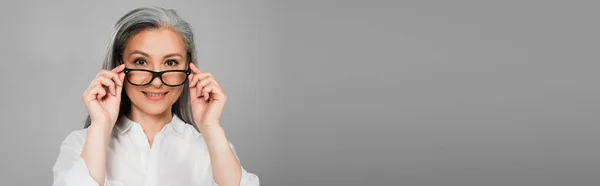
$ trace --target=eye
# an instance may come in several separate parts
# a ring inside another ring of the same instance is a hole
[[[179,63],[177,61],[173,60],[169,60],[164,63],[168,66],[177,66]]]
[[[135,59],[133,63],[135,65],[145,65],[146,63],[147,62],[143,59]]]

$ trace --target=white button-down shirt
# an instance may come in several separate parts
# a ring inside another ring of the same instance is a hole
[[[155,136],[153,144],[150,148],[147,138],[140,125],[123,116],[117,123],[108,142],[106,161],[106,172],[105,185],[116,186],[153,186],[172,185],[176,186],[199,185],[217,185],[213,178],[211,164],[208,149],[202,135],[194,129],[192,125],[187,124],[174,114],[173,119]],[[54,186],[98,186],[97,182],[92,178],[84,161],[80,156],[87,136],[87,128],[71,132],[61,144],[59,156],[53,168],[54,178]],[[242,167],[241,185],[248,186],[259,186],[259,180],[256,175],[248,172]],[[231,147],[237,159],[237,154],[230,143]]]

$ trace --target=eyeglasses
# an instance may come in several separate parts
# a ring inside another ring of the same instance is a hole
[[[180,86],[184,84],[188,78],[188,76],[190,73],[190,69],[184,70],[169,70],[158,72],[153,71],[144,69],[131,69],[125,68],[124,71],[127,81],[133,85],[138,86],[145,86],[150,84],[154,79],[158,76],[164,85],[173,87]]]

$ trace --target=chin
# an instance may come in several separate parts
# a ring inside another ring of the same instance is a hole
[[[145,104],[141,106],[140,105],[139,109],[144,112],[151,115],[157,115],[162,114],[167,111],[170,111],[170,105],[159,105],[149,104]]]

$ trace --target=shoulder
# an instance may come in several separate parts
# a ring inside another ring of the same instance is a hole
[[[179,122],[181,123],[174,123],[172,126],[173,132],[183,139],[190,142],[195,143],[200,143],[206,146],[206,142],[204,138],[202,133],[199,132],[196,128],[196,127],[191,124],[183,122]],[[232,143],[228,140],[229,145],[232,149],[234,148]]]
[[[173,134],[182,139],[189,140],[196,140],[202,137],[198,131],[197,131],[195,126],[181,119],[178,115],[174,114],[172,119],[170,123],[168,124],[169,128],[168,132]]]
[[[177,117],[175,117],[173,122],[170,125],[173,133],[178,136],[184,139],[189,140],[197,140],[202,138],[202,136],[200,132],[191,124],[185,122],[181,120]]]
[[[69,135],[64,139],[66,140],[72,140],[85,139],[87,136],[87,129],[79,129],[77,130],[71,131]]]
[[[80,150],[82,149],[84,144],[87,137],[87,129],[78,129],[80,130],[76,130],[69,133],[62,142],[60,148],[64,150]]]
[[[184,139],[189,140],[193,142],[205,143],[205,140],[202,133],[197,130],[196,127],[191,124],[185,123],[179,123],[173,125],[173,130],[176,134]],[[232,148],[234,146],[233,145],[230,141],[229,144]]]

